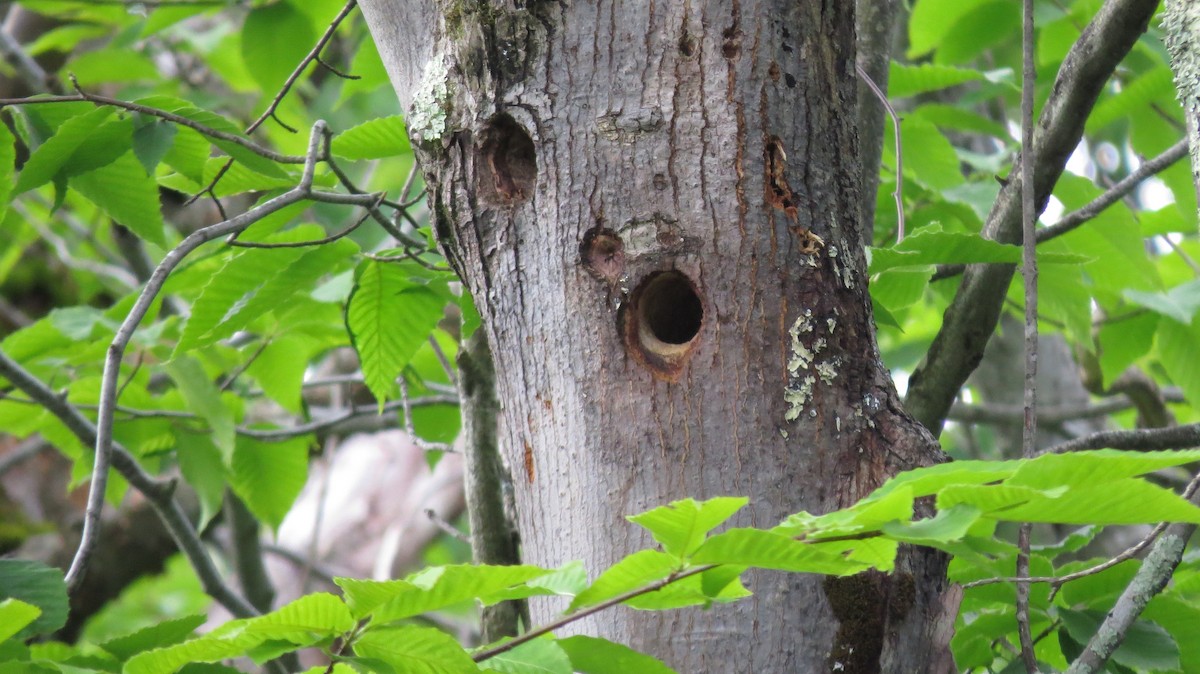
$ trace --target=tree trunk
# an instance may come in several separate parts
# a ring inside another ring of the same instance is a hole
[[[623,517],[680,498],[740,494],[752,498],[738,524],[769,527],[796,510],[822,512],[850,505],[899,470],[939,460],[935,440],[903,411],[876,345],[862,252],[853,3],[821,1],[612,2],[532,3],[518,9],[475,1],[363,0],[363,8],[386,61],[403,51],[388,41],[435,39],[418,85],[411,63],[388,62],[427,179],[437,236],[478,304],[494,354],[502,416],[500,437],[513,474],[524,561],[552,567],[581,558],[592,574],[653,541]],[[638,612],[619,607],[571,626],[653,653],[681,672],[935,671],[951,667],[945,653],[954,601],[944,602],[944,559],[909,551],[895,577],[872,575],[823,586],[820,578],[756,572],[746,579],[755,597],[706,611]],[[534,605],[535,624],[562,607]],[[431,9],[439,25],[416,25]]]

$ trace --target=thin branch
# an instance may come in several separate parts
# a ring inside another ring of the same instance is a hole
[[[249,604],[225,583],[190,520],[173,496],[174,483],[162,483],[147,473],[130,453],[118,443],[112,443],[112,465],[132,486],[146,497],[192,566],[207,593],[237,617],[248,617],[258,614]],[[10,358],[0,350],[0,375],[60,420],[69,431],[85,445],[96,443],[98,435],[95,426],[64,399]]]
[[[248,126],[246,130],[247,134],[252,133],[269,118],[273,118],[286,129],[295,133],[294,129],[280,121],[275,113],[283,100],[310,63],[314,61],[320,61],[319,57],[320,53],[332,38],[341,23],[357,5],[357,0],[349,0],[336,17],[334,18],[316,44],[297,66],[289,76],[261,116]],[[331,68],[336,74],[341,74]]]
[[[1137,169],[1107,189],[1100,195],[1080,208],[1065,215],[1053,225],[1041,228],[1037,232],[1037,240],[1040,244],[1072,231],[1082,225],[1098,216],[1103,211],[1129,194],[1144,181],[1168,168],[1186,155],[1188,146],[1185,138],[1155,157],[1142,163]],[[962,275],[967,265],[956,264],[954,265],[939,265],[931,278],[931,282]]]
[[[355,407],[336,417],[312,422],[289,428],[267,430],[246,428],[238,428],[238,434],[264,442],[277,442],[312,433],[335,432],[342,435],[350,429],[343,428],[348,422],[361,417],[372,417],[387,418],[375,404]],[[424,405],[457,404],[458,400],[456,395],[441,394],[413,399],[406,403],[410,408]],[[387,413],[399,411],[406,404],[403,399],[384,404],[382,412]],[[435,451],[447,451],[454,452],[453,448],[438,446]],[[392,428],[398,425],[395,420],[389,420],[387,427]]]
[[[334,242],[350,234],[360,227],[371,214],[371,208],[377,208],[384,195],[380,193],[372,206],[368,206],[364,214],[344,229],[331,235],[315,240],[296,242],[281,242],[275,243],[253,242],[244,242],[237,239],[241,232],[237,232],[230,236],[226,244],[233,247],[266,249],[312,247]]]
[[[1146,179],[1161,172],[1185,156],[1188,148],[1187,142],[1184,138],[1159,155],[1142,163],[1137,169],[1110,187],[1103,193],[1084,206],[1065,215],[1053,225],[1042,229],[1036,234],[1039,244],[1067,233],[1099,215],[1104,210],[1130,193]]]
[[[167,254],[156,268],[118,330],[106,354],[97,413],[95,456],[81,542],[67,576],[70,585],[78,583],[97,540],[99,520],[113,445],[112,433],[120,366],[126,349],[136,329],[144,318],[173,270],[193,251],[209,241],[242,230],[266,216],[290,205],[307,199],[335,203],[363,205],[376,199],[371,195],[348,195],[312,191],[312,184],[320,142],[325,126],[324,121],[318,121],[313,128],[303,172],[298,186],[236,217],[195,231]]]
[[[1200,447],[1200,423],[1191,424],[1167,428],[1110,431],[1101,431],[1055,445],[1045,450],[1045,453],[1062,453],[1105,448],[1146,451],[1176,449],[1184,449]]]
[[[1036,244],[1036,211],[1033,161],[1020,161],[1022,234],[1022,275],[1024,283],[1025,312],[1024,339],[1025,370],[1024,377],[1024,418],[1022,440],[1022,455],[1030,459],[1037,454],[1037,418],[1036,414],[1038,349],[1038,274]],[[1023,64],[1021,100],[1022,155],[1028,157],[1033,155],[1034,121],[1033,117],[1035,81],[1033,0],[1023,0],[1022,60]],[[1019,581],[1016,585],[1016,605],[1015,610],[1022,661],[1027,671],[1032,674],[1038,671],[1031,630],[1029,613],[1030,584]],[[1023,523],[1019,528],[1016,572],[1019,577],[1029,576],[1031,523]]]
[[[426,508],[424,512],[431,522],[443,532],[452,538],[461,542],[470,544],[470,538],[442,517],[432,508]]]
[[[1082,674],[1103,671],[1105,663],[1123,641],[1128,630],[1140,615],[1151,599],[1164,589],[1181,561],[1188,540],[1197,529],[1197,525],[1176,523],[1168,526],[1147,556],[1136,573],[1085,648],[1083,652],[1067,670],[1068,674]],[[1195,504],[1195,492],[1200,483],[1199,473],[1188,486],[1183,494]]]
[[[1134,402],[1128,395],[1122,394],[1092,404],[1076,405],[1065,405],[1053,407],[1040,407],[1037,411],[1038,424],[1060,425],[1069,421],[1100,418],[1136,407]],[[1024,405],[999,404],[973,405],[956,402],[948,414],[949,420],[965,423],[1009,424],[1024,422]],[[1161,391],[1165,402],[1179,403],[1186,402],[1180,390],[1171,388]]]
[[[1036,207],[1043,208],[1070,155],[1079,143],[1088,115],[1115,68],[1144,32],[1157,7],[1157,0],[1110,0],[1103,5],[1064,59],[1041,113],[1033,147],[1025,148],[1019,161],[1033,163]],[[997,324],[1016,267],[1009,264],[970,265],[925,359],[912,375],[905,403],[906,409],[936,435],[940,430],[953,400],[978,362]],[[996,199],[983,230],[986,237],[1004,243],[1021,242],[1021,216],[1020,181],[1010,179]]]
[[[1098,574],[1127,560],[1133,558],[1157,539],[1167,527],[1168,523],[1160,523],[1138,542],[1112,558],[1088,568],[1061,576],[1048,576],[1014,577],[1010,578],[1000,577],[987,578],[962,584],[963,590],[982,586],[1000,583],[1045,583],[1050,585],[1051,589],[1049,598],[1052,600],[1062,586],[1069,582],[1082,578]]]
[[[860,78],[870,89],[880,102],[890,118],[893,126],[895,142],[896,182],[892,195],[896,205],[897,215],[897,244],[903,240],[905,233],[905,218],[902,187],[903,182],[902,163],[902,146],[900,120],[898,115],[885,94],[876,84],[862,66],[856,63],[856,69]],[[869,198],[873,200],[873,195],[864,195],[864,198]]]
[[[261,146],[236,134],[217,130],[174,113],[131,102],[124,101],[97,94],[91,94],[76,88],[77,94],[18,98],[0,98],[0,108],[8,106],[36,105],[69,102],[91,102],[99,105],[110,106],[159,118],[194,130],[207,137],[235,144],[268,159],[285,164],[304,164],[307,157],[282,154]]]
[[[659,590],[673,583],[715,568],[717,565],[709,564],[673,573],[665,578],[619,595],[594,606],[560,618],[495,646],[478,651],[471,656],[475,662],[481,662],[511,650],[521,645],[581,619],[640,596]]]
[[[32,58],[11,34],[5,30],[0,30],[0,53],[14,68],[20,78],[31,91],[54,91],[57,87],[54,81],[46,72],[36,60]]]

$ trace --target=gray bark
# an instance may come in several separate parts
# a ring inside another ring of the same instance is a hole
[[[1200,202],[1200,7],[1197,3],[1178,0],[1167,0],[1163,20],[1163,28],[1180,100],[1183,106],[1186,121],[1193,171],[1193,180],[1197,193],[1198,202]]]
[[[933,437],[902,411],[887,371],[880,363],[866,284],[860,206],[853,3],[765,1],[532,3],[517,9],[479,2],[439,4],[436,27],[409,17],[407,0],[363,1],[376,41],[437,39],[426,64],[390,64],[394,85],[408,99],[410,132],[425,170],[439,241],[477,301],[494,354],[502,412],[501,441],[512,468],[525,562],[550,566],[581,558],[593,574],[653,541],[622,517],[677,499],[742,493],[752,498],[737,524],[769,526],[796,510],[823,512],[850,505],[899,470],[940,460]],[[944,559],[908,550],[895,576],[869,575],[823,587],[819,578],[768,573],[748,574],[751,599],[705,611],[639,612],[617,608],[572,625],[572,629],[613,639],[659,656],[680,672],[738,671],[942,671],[950,668],[946,647],[956,604],[944,591]],[[534,606],[534,622],[543,622],[561,606]]]

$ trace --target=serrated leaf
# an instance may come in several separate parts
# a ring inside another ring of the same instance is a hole
[[[1196,359],[1196,346],[1200,341],[1200,324],[1187,325],[1171,319],[1163,319],[1158,322],[1156,337],[1156,350],[1170,380],[1182,390],[1185,397],[1192,405],[1200,405],[1200,359]]]
[[[241,49],[242,59],[247,69],[264,91],[276,91],[306,54],[315,40],[311,22],[289,2],[278,2],[273,4],[252,9],[246,17],[241,34]]]
[[[20,638],[53,632],[65,625],[68,614],[68,600],[66,587],[62,571],[35,561],[14,559],[0,559],[0,597],[16,599],[36,607],[40,610],[41,614],[17,633]]]
[[[500,592],[508,596],[506,590],[547,574],[549,570],[527,565],[500,566],[484,565],[452,565],[424,569],[399,582],[393,581],[383,585],[368,585],[366,581],[339,583],[347,593],[348,603],[356,613],[362,615],[364,610],[370,612],[377,622],[389,622],[415,616],[477,599],[485,604],[492,603],[492,595]]]
[[[42,613],[41,609],[34,605],[17,599],[9,598],[0,601],[0,642],[4,642],[19,633],[34,622]]]
[[[649,531],[668,553],[677,557],[685,557],[699,547],[708,532],[723,523],[749,502],[745,497],[718,497],[700,502],[690,499],[685,499],[626,518]]]
[[[100,647],[118,658],[125,660],[143,651],[172,645],[182,642],[194,633],[195,629],[206,622],[207,616],[200,614],[164,621],[122,636],[103,642]]]
[[[970,529],[980,517],[980,511],[972,506],[960,505],[938,512],[934,517],[911,522],[899,521],[882,524],[882,533],[898,541],[918,545],[932,545],[960,540],[966,536]]]
[[[675,674],[675,671],[653,657],[633,650],[626,646],[595,637],[585,636],[574,636],[556,641],[567,654],[575,670],[581,674]]]
[[[147,241],[159,246],[165,246],[164,224],[161,212],[157,182],[144,169],[132,152],[127,152],[106,166],[71,178],[70,186],[100,208],[113,219]]]
[[[234,657],[245,655],[268,641],[286,641],[300,648],[348,631],[355,625],[345,605],[336,597],[327,593],[315,593],[303,597],[275,611],[259,617],[230,621],[203,637],[141,653],[132,657],[125,665],[124,674],[172,674],[188,663],[211,663]]]
[[[69,161],[77,148],[88,139],[91,134],[112,116],[113,112],[112,108],[98,108],[64,121],[56,132],[35,149],[23,166],[14,189],[14,194],[19,194],[50,182]]]
[[[174,352],[173,357],[214,343],[229,336],[249,323],[267,308],[275,309],[275,304],[299,289],[289,287],[290,279],[283,275],[285,271],[298,264],[297,270],[314,277],[298,280],[298,284],[312,284],[323,271],[315,267],[323,261],[331,262],[329,253],[346,254],[357,247],[352,243],[339,241],[331,250],[296,248],[250,248],[236,254],[209,280],[194,304]],[[309,225],[299,227],[268,237],[268,243],[286,243],[308,241],[325,235],[320,227]],[[269,287],[268,297],[256,301],[256,297]],[[246,310],[254,302],[254,312]],[[308,263],[297,263],[308,256]]]
[[[986,239],[979,235],[956,232],[943,232],[940,227],[930,226],[913,233],[898,244],[889,248],[872,248],[869,273],[873,275],[891,269],[906,267],[915,267],[932,264],[958,264],[1007,262],[1012,263],[1019,261],[1021,252],[1018,246],[1003,244]]]
[[[655,550],[641,550],[622,559],[601,574],[588,588],[577,595],[568,608],[568,613],[586,606],[597,604],[630,591],[664,579],[680,568],[679,561],[671,555]]]
[[[907,97],[947,88],[968,82],[983,80],[985,75],[977,70],[927,63],[907,64],[891,61],[888,79],[888,96],[894,98]]]
[[[811,544],[805,543],[775,532],[752,529],[734,529],[714,536],[704,543],[692,557],[693,563],[729,564],[807,573],[818,573],[830,575],[849,575],[868,569],[869,565],[851,561],[838,555],[830,554]]]
[[[450,636],[436,629],[423,627],[406,626],[395,628],[374,629],[363,634],[355,643],[355,653],[387,663],[396,674],[471,674],[481,671],[461,646]]]
[[[203,435],[181,432],[176,435],[176,458],[183,476],[195,492],[200,502],[201,510],[198,528],[204,528],[221,509],[223,502],[225,489],[229,474],[227,467],[232,458],[223,459],[221,452],[207,435]]]
[[[564,650],[552,639],[540,638],[529,641],[510,650],[487,659],[481,664],[485,672],[496,672],[500,674],[574,674],[571,661]]]
[[[403,118],[398,115],[370,120],[345,131],[333,139],[331,149],[336,156],[354,160],[363,159],[375,159],[411,153],[410,147]]]
[[[1155,312],[1174,319],[1183,324],[1190,324],[1200,306],[1200,280],[1195,280],[1178,285],[1165,292],[1146,292],[1129,289],[1124,291],[1123,296],[1132,302]]]
[[[232,462],[231,485],[254,515],[273,529],[277,529],[303,487],[307,477],[309,440],[303,437],[272,443],[263,443],[244,436],[238,436]]]
[[[365,382],[380,405],[392,397],[395,387],[394,380],[424,342],[442,316],[445,300],[427,287],[409,283],[402,270],[392,265],[368,260],[361,265],[346,310],[347,327],[361,363]]]
[[[134,153],[148,175],[154,176],[157,167],[174,145],[174,140],[178,132],[178,127],[162,120],[152,119],[141,119],[132,134],[132,145]]]
[[[220,449],[224,462],[229,463],[234,453],[235,425],[234,415],[221,399],[221,393],[210,379],[199,361],[190,357],[180,357],[166,364],[165,369],[175,383],[188,406],[189,410],[206,420],[209,425],[213,442]]]

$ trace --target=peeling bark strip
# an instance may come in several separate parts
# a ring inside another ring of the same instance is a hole
[[[413,141],[426,175],[438,238],[479,306],[494,353],[502,415],[500,438],[509,465],[526,474],[514,484],[525,562],[551,566],[579,558],[593,574],[652,541],[623,517],[680,498],[742,493],[752,498],[737,524],[768,526],[797,511],[824,512],[851,504],[899,470],[940,460],[934,439],[901,410],[887,370],[879,360],[865,276],[855,122],[854,3],[816,0],[617,1],[530,3],[520,10],[478,0],[362,0],[377,41],[428,40],[430,25],[410,20],[431,8],[439,16],[436,45],[421,68],[388,63],[397,90],[414,90],[413,71],[426,73],[414,99],[423,109]],[[747,575],[754,597],[708,610],[602,612],[571,626],[655,654],[680,672],[750,671],[768,674],[825,671],[836,648],[863,653],[863,671],[928,672],[943,669],[955,603],[944,598],[944,559],[908,550],[899,566],[915,578],[911,610],[878,613],[871,630],[857,629],[853,610],[827,597],[819,578],[762,572]],[[895,602],[895,581],[869,577],[846,582],[887,588],[888,606]],[[546,621],[556,607],[534,603],[534,623]],[[384,44],[381,54],[400,54],[402,47]]]

